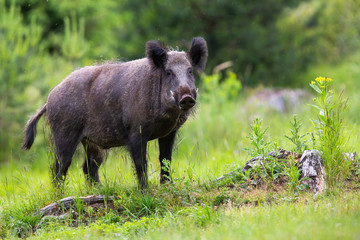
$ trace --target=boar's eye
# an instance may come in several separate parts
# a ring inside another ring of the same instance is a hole
[[[166,70],[166,75],[169,77],[171,77],[173,74],[171,70]]]
[[[188,72],[191,76],[193,73],[193,72],[192,68],[190,68],[189,67]]]

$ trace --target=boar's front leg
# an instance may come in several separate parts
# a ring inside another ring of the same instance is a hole
[[[142,191],[148,189],[148,185],[147,166],[146,152],[147,148],[147,138],[142,135],[141,136],[141,133],[130,138],[130,141],[129,146],[131,155],[134,163],[139,185]]]
[[[170,166],[173,148],[173,147],[175,140],[176,134],[176,130],[165,137],[161,138],[158,139],[159,147],[159,159],[161,167],[160,179],[160,183],[164,183],[170,180]],[[165,160],[167,160],[169,164],[165,164]]]

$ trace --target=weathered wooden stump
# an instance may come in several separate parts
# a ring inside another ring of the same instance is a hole
[[[301,181],[301,184],[305,184],[309,186],[311,190],[314,190],[314,192],[321,192],[326,189],[325,180],[326,176],[320,152],[316,150],[307,150],[302,154],[294,153],[281,149],[277,152],[270,152],[266,155],[276,158],[280,161],[286,159],[294,158],[295,161],[301,173],[300,179],[307,178]],[[265,167],[264,158],[259,156],[251,159],[245,163],[244,167],[237,169],[244,173],[249,170],[257,167],[258,166]],[[226,178],[235,174],[236,174],[235,170],[230,172],[216,179],[217,182]]]
[[[323,164],[323,160],[321,157],[321,153],[317,150],[306,150],[302,155],[302,156],[298,164],[299,169],[301,169],[301,178],[308,178],[306,179],[301,181],[301,184],[305,184],[307,185],[316,192],[323,192],[326,188],[325,180],[326,176],[325,171]]]

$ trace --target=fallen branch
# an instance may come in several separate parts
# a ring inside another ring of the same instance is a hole
[[[75,206],[75,201],[80,201],[85,204],[92,205],[90,204],[101,203],[110,202],[115,200],[118,198],[113,196],[94,195],[90,195],[90,196],[81,197],[77,198],[73,197],[67,197],[60,200],[58,202],[52,203],[48,205],[41,209],[40,209],[39,213],[43,216],[50,215],[55,213],[59,211],[68,211],[71,207]]]

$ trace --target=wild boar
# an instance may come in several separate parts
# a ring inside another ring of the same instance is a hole
[[[25,128],[25,137],[22,148],[29,150],[35,140],[37,122],[45,112],[49,123],[55,147],[55,160],[52,168],[53,178],[56,184],[60,184],[64,182],[75,151],[80,141],[84,147],[86,154],[82,168],[87,180],[92,183],[99,183],[99,178],[98,170],[104,158],[104,150],[114,147],[127,146],[135,166],[139,187],[143,190],[148,188],[147,165],[146,153],[148,140],[158,139],[159,151],[159,159],[161,164],[160,182],[163,183],[168,180],[169,172],[163,168],[165,159],[171,161],[174,142],[179,129],[187,119],[196,103],[197,92],[193,72],[199,73],[203,71],[207,62],[208,52],[206,41],[200,37],[195,37],[192,42],[188,52],[170,50],[157,41],[150,41],[146,43],[146,57],[128,62],[114,63],[85,67],[74,71],[50,92],[47,101],[28,122]]]

